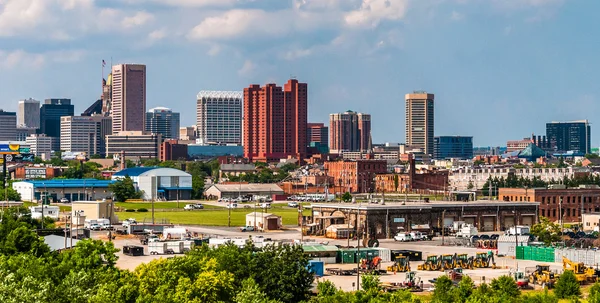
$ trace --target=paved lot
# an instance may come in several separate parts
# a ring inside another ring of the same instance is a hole
[[[477,252],[483,252],[487,250],[479,250],[471,247],[449,246],[441,246],[441,238],[433,241],[400,243],[390,240],[380,240],[380,246],[385,248],[423,251],[423,258],[431,254],[439,255],[443,254],[466,253],[473,256]],[[300,233],[298,228],[291,228],[285,231],[265,232],[261,233],[249,232],[240,232],[237,228],[217,227],[187,227],[190,231],[213,237],[233,237],[246,238],[250,236],[260,235],[266,238],[296,240],[300,240]],[[464,273],[472,277],[476,284],[508,274],[510,270],[518,267],[522,270],[534,267],[539,262],[533,261],[515,260],[511,258],[496,257],[496,264],[503,269],[483,269],[465,270]],[[117,266],[124,269],[134,270],[139,265],[161,257],[149,255],[145,245],[145,255],[140,257],[132,257],[124,255],[120,251]],[[357,276],[331,276],[327,275],[318,280],[329,280],[345,290],[353,290],[353,284],[357,281]],[[422,280],[427,289],[430,280],[444,274],[444,272],[434,271],[417,271],[417,266],[423,262],[411,262],[411,267]],[[134,236],[118,237],[114,242],[115,246],[120,249],[125,245],[140,245],[139,240]],[[405,280],[405,273],[389,273],[380,276],[381,282],[401,282]],[[305,237],[305,241],[313,241],[346,246],[348,242],[347,240],[336,240],[317,237]],[[326,268],[335,267],[345,269],[354,269],[356,264],[327,264]],[[551,270],[558,272],[562,272],[562,263],[551,263]],[[95,233],[93,237],[106,239],[105,232]],[[382,269],[386,268],[392,262],[382,263]],[[356,240],[349,244],[355,246]]]

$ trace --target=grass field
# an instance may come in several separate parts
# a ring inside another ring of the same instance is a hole
[[[162,222],[164,220],[174,224],[194,225],[215,226],[228,226],[229,216],[229,210],[223,207],[206,205],[204,210],[184,211],[155,211],[155,222]],[[297,225],[298,212],[296,208],[290,208],[283,204],[273,204],[271,209],[266,210],[266,212],[282,216],[282,223],[285,225]],[[245,215],[255,210],[252,208],[239,208],[231,210],[231,226],[241,226],[245,225]],[[116,213],[120,220],[131,218],[135,218],[139,222],[150,222],[152,217],[151,212],[137,213],[139,212],[118,212]],[[117,203],[117,205],[122,204],[128,204],[121,206],[127,208],[132,209],[129,204],[138,204],[143,205],[146,203]],[[174,204],[171,202],[164,202],[168,206]],[[305,210],[304,213],[309,214],[311,210]],[[140,207],[137,208],[146,208],[150,211],[151,207]],[[157,203],[155,203],[155,210],[158,209]],[[260,212],[259,207],[256,211]],[[238,205],[242,207],[243,203]]]
[[[144,208],[150,210],[152,207],[152,203],[148,202],[139,202],[141,203],[135,202],[131,203],[123,202],[117,202],[114,206],[126,209],[136,209]],[[155,210],[158,209],[183,209],[186,204],[194,204],[189,202],[180,202],[178,208],[176,202],[155,202],[154,205]],[[205,209],[218,209],[221,207],[211,205],[203,204]]]
[[[61,212],[70,212],[72,208],[70,205],[58,205]],[[38,203],[28,202],[23,202],[23,206],[25,207],[36,206],[40,205]],[[55,203],[54,205],[56,205]]]

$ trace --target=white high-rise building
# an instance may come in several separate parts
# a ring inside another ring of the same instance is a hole
[[[33,154],[37,157],[41,157],[45,159],[49,159],[52,151],[52,138],[48,137],[44,134],[33,134],[26,138],[26,144],[29,145],[31,154]]]
[[[35,100],[30,98],[31,99],[21,100],[18,103],[18,111],[17,124],[21,127],[33,128],[40,129],[40,101]]]
[[[210,143],[236,144],[241,145],[242,141],[242,131],[243,93],[240,91],[200,91],[197,96],[197,141],[205,144]]]
[[[80,152],[84,152],[88,155],[97,155],[106,156],[106,136],[112,134],[112,118],[103,116],[66,116],[61,118],[61,128],[60,145],[62,150],[75,153]]]

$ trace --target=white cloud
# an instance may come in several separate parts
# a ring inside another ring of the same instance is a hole
[[[154,16],[151,14],[147,12],[143,11],[140,11],[129,17],[125,17],[121,23],[125,28],[127,28],[139,26],[143,25],[153,20]]]
[[[363,0],[361,7],[346,14],[345,17],[346,24],[352,27],[361,26],[376,27],[382,20],[399,20],[403,18],[407,9],[407,0]]]
[[[21,49],[8,51],[6,50],[0,50],[0,68],[8,69],[8,70],[16,68],[28,68],[37,69],[42,67],[48,63],[53,63],[76,62],[81,60],[86,54],[86,52],[82,50],[69,50],[53,51],[42,53],[31,53]]]
[[[238,75],[247,77],[254,73],[254,70],[255,72],[257,66],[256,65],[253,61],[250,60],[246,60],[243,65],[238,71]]]
[[[166,29],[158,29],[160,30],[155,30],[149,33],[148,35],[148,39],[152,42],[158,41],[163,39],[167,36],[167,32]]]
[[[121,0],[129,4],[136,5],[142,5],[150,3],[162,5],[166,6],[179,7],[189,8],[208,7],[230,7],[241,1],[239,0]],[[249,0],[247,1],[253,1]]]
[[[207,39],[226,39],[239,37],[246,33],[253,32],[257,34],[280,35],[286,32],[290,26],[289,19],[286,20],[285,14],[275,13],[269,13],[262,10],[236,10],[228,11],[221,15],[209,17],[205,19],[199,24],[192,29],[188,36],[189,38],[202,40]]]
[[[464,19],[464,15],[456,11],[452,11],[451,16],[451,20],[455,21],[459,21]]]

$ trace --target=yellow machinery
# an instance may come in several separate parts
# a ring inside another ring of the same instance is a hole
[[[418,265],[418,270],[432,271],[443,270],[442,263],[441,264],[442,259],[441,256],[433,255],[429,255],[426,260],[423,264]]]
[[[563,262],[563,270],[569,270],[573,271],[577,279],[581,283],[592,282],[596,282],[598,275],[597,270],[591,267],[586,267],[583,262],[577,263],[573,262],[567,258],[563,256],[562,260]]]
[[[400,255],[401,256],[397,256],[395,261],[393,265],[387,267],[387,271],[396,272],[410,272],[411,269],[410,264],[408,257]]]
[[[536,265],[535,271],[530,274],[529,279],[530,284],[534,285],[536,284],[541,285],[545,285],[550,288],[554,285],[555,281],[558,279],[558,275],[550,271],[549,266],[544,264],[542,265]]]
[[[456,259],[454,255],[448,254],[446,254],[442,256],[442,268],[439,269],[441,270],[447,270],[456,268]]]
[[[496,268],[496,267],[494,259],[493,254],[482,252],[478,253],[477,252],[475,258],[473,261],[473,267],[478,268],[487,268],[491,266],[492,268]]]
[[[456,268],[467,269],[473,269],[473,258],[468,256],[467,254],[459,254],[455,256]]]

